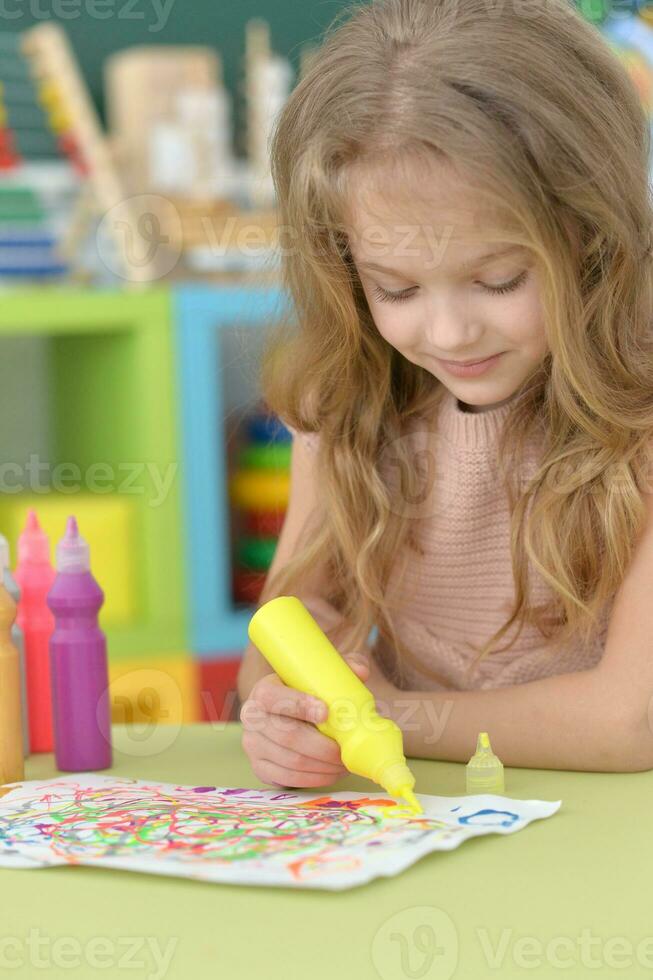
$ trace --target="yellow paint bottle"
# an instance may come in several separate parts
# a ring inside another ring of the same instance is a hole
[[[373,694],[356,675],[297,596],[279,596],[263,604],[253,615],[248,626],[248,636],[285,684],[323,701],[329,710],[327,720],[316,725],[321,732],[337,741],[341,749],[342,762],[349,772],[366,777],[380,784],[390,795],[402,797],[417,814],[423,811],[413,792],[415,781],[404,756],[402,731],[393,721],[378,715]]]
[[[497,756],[492,751],[488,733],[482,732],[478,735],[476,752],[468,762],[466,768],[466,793],[502,794],[504,790],[504,770],[503,765]]]
[[[20,666],[19,653],[11,638],[11,629],[16,617],[16,605],[4,585],[0,584],[0,784],[16,782],[24,779],[24,765]]]

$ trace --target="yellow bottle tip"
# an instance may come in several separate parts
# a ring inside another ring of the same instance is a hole
[[[492,750],[488,733],[486,732],[479,732],[477,739],[476,751],[470,762],[493,759],[498,761]]]
[[[402,796],[416,813],[423,813],[423,809],[412,791],[409,787],[402,787],[398,795]]]
[[[466,784],[467,792],[488,792],[500,794],[505,792],[503,765],[498,757],[492,752],[488,732],[482,732],[478,734],[476,752],[466,765]]]

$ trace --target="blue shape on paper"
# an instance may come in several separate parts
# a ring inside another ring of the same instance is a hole
[[[483,809],[471,814],[459,818],[459,824],[491,826],[499,826],[508,827],[513,825],[519,818],[517,814],[506,811],[499,811],[491,809]]]

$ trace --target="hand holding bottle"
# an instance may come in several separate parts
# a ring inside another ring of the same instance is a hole
[[[349,772],[341,761],[340,747],[336,741],[319,731],[315,726],[327,718],[328,710],[323,701],[284,684],[276,673],[272,672],[256,682],[241,709],[240,718],[243,725],[242,745],[249,758],[254,774],[263,782],[277,786],[298,788],[330,785]],[[362,652],[343,657],[364,684],[369,672],[366,655]]]
[[[284,683],[307,696],[324,700],[328,712],[325,720],[315,722],[321,733],[335,740],[340,745],[341,759],[348,772],[363,776],[377,782],[387,793],[403,798],[414,812],[421,812],[421,807],[413,792],[415,779],[404,757],[402,731],[392,719],[383,717],[376,711],[374,695],[335,647],[311,613],[297,596],[277,596],[256,609],[247,628],[249,637]]]

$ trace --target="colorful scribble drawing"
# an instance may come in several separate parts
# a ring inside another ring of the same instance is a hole
[[[314,794],[240,788],[179,785],[91,774],[77,774],[44,781],[21,782],[5,788],[0,798],[0,867],[33,868],[57,864],[86,864],[229,883],[341,889],[361,884],[376,877],[395,875],[433,850],[451,850],[470,837],[493,833],[512,834],[532,821],[554,815],[561,801],[514,800],[496,796],[447,797],[419,796],[425,812],[417,816],[388,796],[356,793]]]

